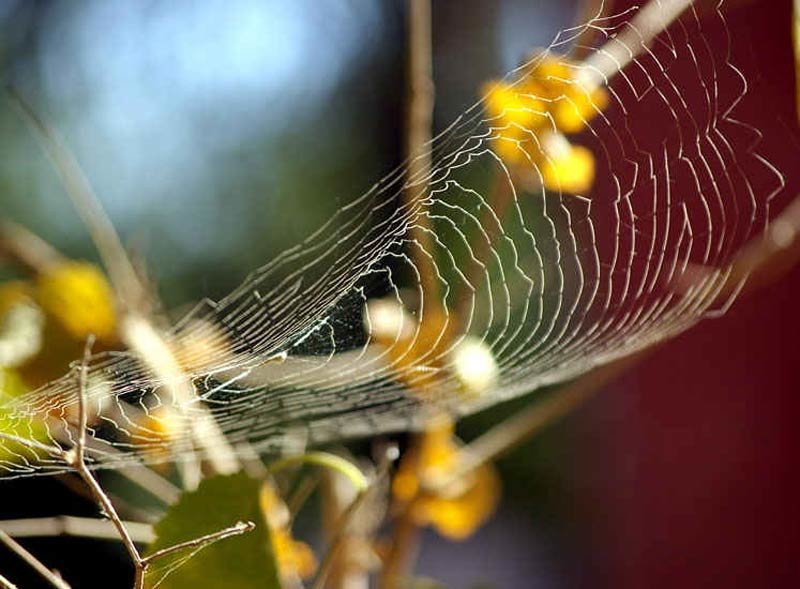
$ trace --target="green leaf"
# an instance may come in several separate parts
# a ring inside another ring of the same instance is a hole
[[[25,440],[47,442],[46,430],[41,420],[37,418],[27,419],[14,418],[10,417],[6,410],[0,406],[0,433],[7,434]],[[35,461],[41,453],[31,449],[23,443],[19,443],[3,438],[0,442],[0,461],[19,463],[26,461]],[[0,405],[7,402],[16,397],[27,392],[27,388],[16,372],[11,369],[0,366]]]
[[[219,476],[203,481],[196,491],[183,493],[178,501],[154,527],[156,539],[147,549],[146,554],[228,528],[240,521],[250,521],[256,524],[255,529],[242,535],[220,540],[200,550],[187,549],[153,562],[146,575],[146,586],[151,589],[196,589],[224,587],[228,589],[280,589],[276,565],[272,552],[268,529],[259,504],[260,482],[242,473],[228,476]]]

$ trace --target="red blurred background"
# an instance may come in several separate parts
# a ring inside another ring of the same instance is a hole
[[[584,456],[578,476],[580,501],[592,504],[586,508],[596,515],[587,553],[591,554],[590,574],[599,584],[622,588],[697,587],[797,587],[800,580],[798,561],[800,542],[800,479],[796,474],[800,429],[794,425],[800,410],[797,336],[800,325],[800,269],[794,269],[777,281],[739,300],[722,319],[707,320],[654,353],[588,405],[581,415]],[[792,32],[791,0],[728,1],[724,7],[737,57],[759,99],[744,100],[738,114],[765,132],[761,150],[786,174],[787,188],[778,205],[797,195],[800,143],[797,139],[797,119]]]

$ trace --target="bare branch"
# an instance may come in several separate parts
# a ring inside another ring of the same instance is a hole
[[[31,271],[36,272],[41,272],[52,266],[62,263],[66,259],[63,255],[39,237],[24,227],[10,221],[2,220],[0,224],[0,258],[7,257]]]
[[[232,526],[216,532],[209,534],[159,550],[148,556],[142,559],[142,566],[146,568],[154,561],[170,555],[174,553],[185,549],[203,547],[209,544],[231,537],[240,535],[255,529],[255,524],[249,521],[243,522],[240,521]]]
[[[302,478],[289,498],[287,502],[287,507],[289,511],[291,519],[295,517],[307,500],[317,487],[320,481],[320,477],[318,473],[306,475]]]
[[[2,589],[18,589],[17,586],[1,574],[0,575],[0,587],[2,587]]]
[[[431,0],[408,0],[408,84],[406,129],[407,175],[404,198],[407,204],[415,204],[426,197],[431,169],[430,145],[434,99],[434,87],[432,77]],[[431,257],[434,251],[433,243],[430,237],[430,220],[421,211],[412,228],[412,236],[417,245],[411,253],[419,270],[423,290],[435,304],[438,287],[437,274]]]
[[[75,446],[69,452],[65,453],[65,458],[76,471],[86,484],[103,513],[111,520],[119,535],[137,570],[137,578],[136,589],[143,587],[143,575],[138,574],[142,567],[142,560],[133,540],[111,501],[95,478],[85,461],[86,430],[87,426],[86,390],[88,375],[88,362],[91,352],[92,338],[87,341],[84,351],[84,357],[79,369],[78,409],[79,413],[79,420]]]
[[[427,194],[431,166],[430,143],[432,135],[432,118],[434,103],[434,85],[432,77],[432,29],[430,0],[408,0],[408,37],[409,87],[406,137],[409,158],[406,197],[407,202],[412,203]],[[393,528],[391,549],[384,563],[378,585],[382,589],[394,589],[415,548],[418,528],[404,514]],[[419,270],[426,306],[430,300],[434,309],[443,304],[436,295],[439,289],[432,257],[434,251],[430,233],[430,221],[426,215],[420,214],[412,230],[412,237],[419,246],[412,252],[415,264]],[[429,254],[420,253],[416,250],[423,250]]]
[[[67,149],[59,135],[26,101],[15,89],[9,88],[9,95],[52,162],[62,181],[63,185],[94,241],[111,278],[118,299],[126,311],[133,310],[140,312],[145,311],[149,295],[140,282],[119,238],[92,189],[90,184],[72,153]]]
[[[91,342],[87,342],[79,374],[79,421],[75,447],[64,456],[76,470],[89,488],[99,506],[112,523],[130,556],[135,568],[134,589],[143,589],[146,569],[154,560],[185,548],[203,546],[209,543],[252,530],[255,526],[250,522],[239,522],[233,527],[164,549],[146,557],[141,556],[127,527],[117,513],[109,498],[92,474],[85,461],[85,451],[87,416],[85,399],[87,382],[88,362],[91,350]]]
[[[54,587],[58,589],[70,589],[70,585],[59,576],[44,565],[33,555],[5,532],[0,529],[0,541],[21,558]],[[13,583],[8,585],[13,587]]]
[[[317,574],[312,585],[312,589],[323,589],[335,559],[349,531],[351,522],[353,521],[360,508],[366,501],[369,495],[370,487],[366,490],[360,491],[341,515],[338,521],[327,551],[321,563]]]
[[[326,586],[335,589],[362,585],[367,574],[360,571],[354,572],[347,550],[350,544],[348,540],[352,538],[354,528],[357,528],[363,511],[369,511],[372,502],[377,500],[379,491],[385,488],[383,484],[388,478],[391,466],[396,457],[396,447],[392,445],[384,447],[378,458],[377,471],[372,474],[368,486],[362,490],[354,486],[343,474],[335,472],[327,472],[324,492],[323,513],[328,512],[329,516],[322,515],[324,519],[331,520],[328,536],[328,547],[311,587],[315,589],[321,589]],[[338,477],[351,483],[347,490],[356,494],[348,497],[348,493],[336,492],[337,486],[335,480]],[[362,529],[359,533],[362,539],[368,534]],[[373,518],[379,521],[382,517]]]
[[[396,589],[402,585],[400,581],[402,576],[416,556],[419,545],[420,528],[412,516],[410,508],[406,507],[398,516],[392,532],[392,542],[390,550],[384,561],[379,580],[378,587],[382,589]]]
[[[70,516],[55,516],[57,517],[25,518],[10,520],[0,520],[0,530],[15,538],[64,536],[116,540],[120,539],[117,530],[109,520]],[[151,525],[133,521],[122,521],[134,542],[141,544],[147,544],[153,541],[154,533]]]
[[[89,489],[92,497],[110,521],[132,560],[135,570],[134,589],[143,589],[146,569],[156,559],[184,548],[201,546],[252,530],[255,525],[251,522],[239,522],[233,527],[164,549],[143,559],[135,545],[135,541],[141,541],[140,534],[136,540],[127,526],[131,523],[123,521],[119,516],[112,502],[95,478],[85,461],[87,417],[86,394],[88,375],[88,361],[91,354],[92,337],[85,346],[83,360],[78,371],[78,405],[79,415],[74,447],[67,452],[56,446],[51,446],[9,434],[0,433],[0,438],[4,438],[34,449],[42,450],[60,458],[73,467]],[[39,568],[47,569],[19,545],[0,526],[0,539],[22,556],[16,547],[25,552],[23,558],[42,572]],[[68,585],[57,576],[61,584],[55,585],[61,589],[69,589]],[[131,529],[141,533],[142,529],[134,525]]]
[[[639,10],[636,15],[618,35],[612,38],[601,48],[591,53],[583,63],[577,77],[577,81],[589,89],[603,85],[628,65],[652,43],[656,36],[666,29],[687,9],[693,4],[694,0],[651,0]]]
[[[185,373],[170,347],[149,319],[143,316],[130,314],[122,320],[122,335],[125,342],[142,360],[153,374],[162,382],[171,395],[173,404],[180,414],[186,428],[191,432],[193,441],[203,450],[203,457],[207,458],[218,474],[231,474],[240,470],[237,457],[210,411],[203,404],[195,403],[196,395],[191,380]],[[192,405],[195,409],[195,414],[190,417],[186,411]]]

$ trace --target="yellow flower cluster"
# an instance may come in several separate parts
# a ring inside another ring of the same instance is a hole
[[[442,535],[453,540],[462,540],[473,534],[495,511],[500,498],[500,480],[491,464],[484,464],[462,479],[451,482],[446,481],[457,465],[458,445],[452,421],[444,418],[433,423],[422,435],[417,446],[410,449],[404,456],[392,484],[393,497],[400,507],[407,510],[414,522],[420,526],[430,525]]]
[[[434,383],[443,367],[444,354],[450,344],[453,333],[454,320],[443,312],[438,310],[426,311],[423,321],[413,327],[406,336],[391,344],[388,348],[388,353],[397,377],[414,390],[423,390],[427,386]]]
[[[459,392],[465,397],[474,397],[482,395],[494,385],[497,378],[498,369],[491,350],[482,341],[468,337],[456,338],[457,321],[455,317],[439,307],[425,309],[420,322],[406,310],[399,301],[385,299],[376,299],[368,302],[365,309],[365,329],[373,343],[382,347],[396,378],[403,383],[420,398],[426,399],[430,390],[438,381],[445,370],[460,384]]]
[[[36,281],[37,299],[43,310],[59,324],[74,340],[83,341],[90,335],[94,335],[99,341],[107,341],[113,339],[116,329],[116,316],[112,289],[103,273],[94,264],[78,261],[68,261],[53,267],[39,274]]]
[[[282,585],[289,586],[299,586],[299,580],[311,577],[317,569],[317,563],[313,551],[306,543],[295,540],[292,536],[290,528],[290,515],[286,505],[271,482],[267,480],[262,486],[260,494],[260,506],[268,526],[273,554],[276,562]]]
[[[571,193],[585,193],[591,188],[595,172],[594,159],[590,151],[583,147],[572,145],[563,135],[580,132],[608,103],[608,93],[602,88],[588,89],[574,79],[579,67],[565,59],[547,55],[530,67],[519,81],[513,84],[499,81],[491,82],[484,86],[485,103],[490,125],[496,133],[492,148],[507,165],[520,170],[522,164],[533,164],[539,171],[539,180],[546,189]]]
[[[26,350],[25,354],[17,353],[5,367],[17,370],[28,386],[35,387],[63,374],[70,362],[79,357],[86,340],[91,334],[97,338],[97,348],[107,348],[115,342],[117,322],[112,289],[102,272],[94,264],[78,261],[66,261],[43,270],[33,281],[13,281],[0,285],[0,325],[5,326],[13,322],[15,326],[14,333],[4,334],[4,344],[17,350]],[[28,316],[27,325],[22,325],[15,319]],[[29,349],[32,341],[39,342],[35,349]],[[24,316],[21,311],[26,309],[35,311]],[[44,319],[34,325],[36,316]]]

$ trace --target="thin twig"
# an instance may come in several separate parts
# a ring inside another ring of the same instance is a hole
[[[5,257],[9,258],[29,271],[40,273],[53,266],[63,263],[66,259],[62,254],[39,237],[27,229],[17,224],[3,219],[0,223],[0,258]]]
[[[269,464],[267,468],[269,472],[275,473],[288,467],[295,466],[302,464],[311,464],[323,467],[339,473],[346,477],[360,493],[368,487],[368,482],[366,477],[359,467],[352,462],[338,455],[328,452],[308,452],[304,454],[283,458]]]
[[[27,518],[8,520],[0,520],[0,530],[15,538],[64,536],[114,540],[120,539],[115,527],[108,520],[93,518],[69,516],[55,516],[57,517]],[[141,544],[148,544],[155,538],[152,526],[144,523],[132,521],[122,521],[134,542]]]
[[[73,468],[84,481],[104,515],[108,517],[132,560],[135,570],[134,589],[144,589],[145,571],[157,558],[191,546],[199,546],[252,530],[255,526],[250,522],[239,522],[233,527],[170,547],[161,550],[145,558],[142,558],[124,521],[119,516],[113,504],[94,476],[85,459],[87,422],[86,391],[88,383],[88,366],[93,338],[89,338],[85,347],[83,359],[78,371],[78,409],[79,413],[75,444],[72,449],[65,451],[57,446],[51,446],[11,434],[0,432],[0,439],[7,439],[16,443],[57,456]],[[10,546],[18,544],[0,529],[0,538]],[[68,585],[61,580],[63,584],[57,586],[61,589],[69,589]],[[25,551],[28,559],[38,562],[34,557]]]
[[[65,454],[66,459],[84,481],[101,510],[111,521],[118,533],[137,571],[135,587],[139,589],[143,587],[143,574],[139,574],[142,569],[142,560],[138,550],[127,529],[108,496],[104,491],[86,464],[85,457],[87,419],[86,394],[88,379],[88,362],[91,354],[92,338],[90,338],[85,347],[83,360],[79,368],[78,408],[79,418],[75,444],[72,450]]]
[[[305,503],[305,502],[311,495],[319,484],[320,478],[318,473],[304,475],[286,502],[290,515],[292,521]]]
[[[430,148],[434,99],[434,86],[432,76],[431,0],[408,0],[408,30],[409,36],[408,59],[408,86],[406,132],[407,178],[404,196],[407,204],[413,205],[426,198],[431,167],[431,155]],[[433,306],[439,304],[437,295],[439,287],[433,259],[434,251],[429,217],[418,207],[418,214],[412,227],[412,237],[418,246],[411,253],[420,275],[423,291]]]
[[[430,0],[408,0],[408,40],[409,86],[406,136],[409,161],[408,166],[408,179],[405,197],[407,202],[412,203],[427,195],[431,165],[430,143],[432,135],[432,119],[434,103],[434,86],[432,74],[432,29]],[[430,233],[431,229],[429,217],[421,212],[412,228],[412,236],[419,247],[411,252],[420,275],[425,304],[435,310],[445,304],[438,297],[438,285],[433,259],[434,251]],[[379,585],[382,589],[394,589],[401,573],[407,565],[416,545],[417,527],[405,510],[393,528],[391,550],[381,570]]]
[[[412,516],[410,506],[406,506],[397,518],[392,533],[393,539],[389,553],[386,558],[381,572],[378,585],[380,589],[396,589],[404,573],[408,568],[416,555],[418,549],[420,528]]]
[[[348,506],[341,515],[339,521],[336,526],[327,551],[321,562],[316,576],[311,586],[314,589],[322,589],[334,562],[340,548],[350,529],[350,525],[358,511],[368,498],[369,493],[369,489],[359,492],[355,498]]]
[[[409,565],[418,548],[420,528],[411,516],[409,505],[405,505],[396,517],[392,532],[392,542],[388,553],[384,559],[378,582],[379,589],[394,589],[398,586],[402,573]],[[387,477],[391,464],[400,455],[397,446],[387,448],[380,471]]]
[[[16,585],[0,573],[0,587],[2,587],[2,589],[18,589]]]
[[[219,531],[161,549],[141,559],[142,568],[146,568],[156,560],[170,555],[176,552],[189,548],[197,548],[231,537],[240,535],[255,529],[255,523],[248,521],[244,522],[240,521],[232,526]]]
[[[158,512],[148,509],[132,505],[131,503],[118,495],[110,492],[109,495],[116,507],[119,514],[123,518],[140,522],[148,523],[158,519]],[[94,497],[86,487],[82,479],[72,472],[55,475],[56,480],[78,496],[82,497],[94,503]]]
[[[70,589],[70,585],[59,576],[44,565],[32,554],[12,538],[5,532],[0,529],[0,541],[16,554],[53,586],[59,589]]]
[[[381,454],[378,461],[377,470],[372,477],[367,487],[363,489],[356,489],[356,495],[340,513],[335,522],[330,528],[329,544],[311,587],[315,589],[322,589],[333,572],[337,563],[340,559],[348,537],[362,507],[372,501],[383,486],[384,482],[388,479],[391,466],[396,457],[396,448],[388,445]],[[332,587],[350,587],[345,581],[340,585],[333,582]],[[337,473],[327,473],[332,477],[337,476]],[[330,478],[329,483],[334,482]],[[329,487],[333,487],[332,483]]]
[[[109,519],[130,556],[135,568],[134,589],[143,589],[147,566],[159,557],[190,546],[198,546],[248,531],[254,528],[252,523],[240,523],[231,528],[174,546],[166,548],[143,559],[140,555],[126,524],[119,516],[112,502],[95,478],[85,459],[87,440],[87,429],[88,419],[86,403],[86,396],[88,384],[88,365],[94,338],[89,338],[84,349],[83,360],[78,371],[78,422],[74,447],[67,452],[58,446],[50,445],[4,432],[0,432],[0,438],[58,457],[74,468],[89,489],[91,495],[103,512]],[[54,584],[61,589],[69,589],[68,585],[61,579],[55,576],[32,555],[25,550],[6,533],[0,530],[0,538]]]
[[[140,282],[119,238],[93,191],[89,182],[72,153],[67,149],[58,133],[46,122],[14,88],[8,88],[9,95],[24,119],[35,132],[36,136],[60,177],[67,193],[90,233],[108,271],[118,299],[125,311],[134,311],[140,313],[147,313],[149,309],[148,303],[149,295]]]
[[[75,447],[65,455],[89,488],[98,504],[114,525],[135,567],[134,589],[143,589],[147,567],[159,558],[188,547],[199,546],[252,530],[255,526],[250,522],[240,522],[230,528],[173,546],[165,548],[143,558],[140,554],[128,530],[116,511],[110,499],[94,477],[85,460],[85,454],[87,415],[85,398],[88,379],[88,362],[91,351],[91,339],[85,348],[83,361],[80,367],[79,378],[79,398],[78,402],[79,418]]]
[[[127,314],[120,323],[124,341],[141,359],[171,394],[173,406],[177,409],[194,442],[198,445],[216,472],[220,474],[232,474],[240,470],[237,457],[210,411],[201,403],[195,401],[197,397],[190,379],[185,373],[170,347],[152,321],[143,315]],[[187,411],[189,407],[193,408],[194,414],[190,416]]]
[[[589,90],[602,86],[639,56],[659,34],[669,27],[681,14],[693,4],[694,0],[651,0],[640,9],[625,28],[607,42],[604,46],[590,54],[584,61],[575,79]]]

